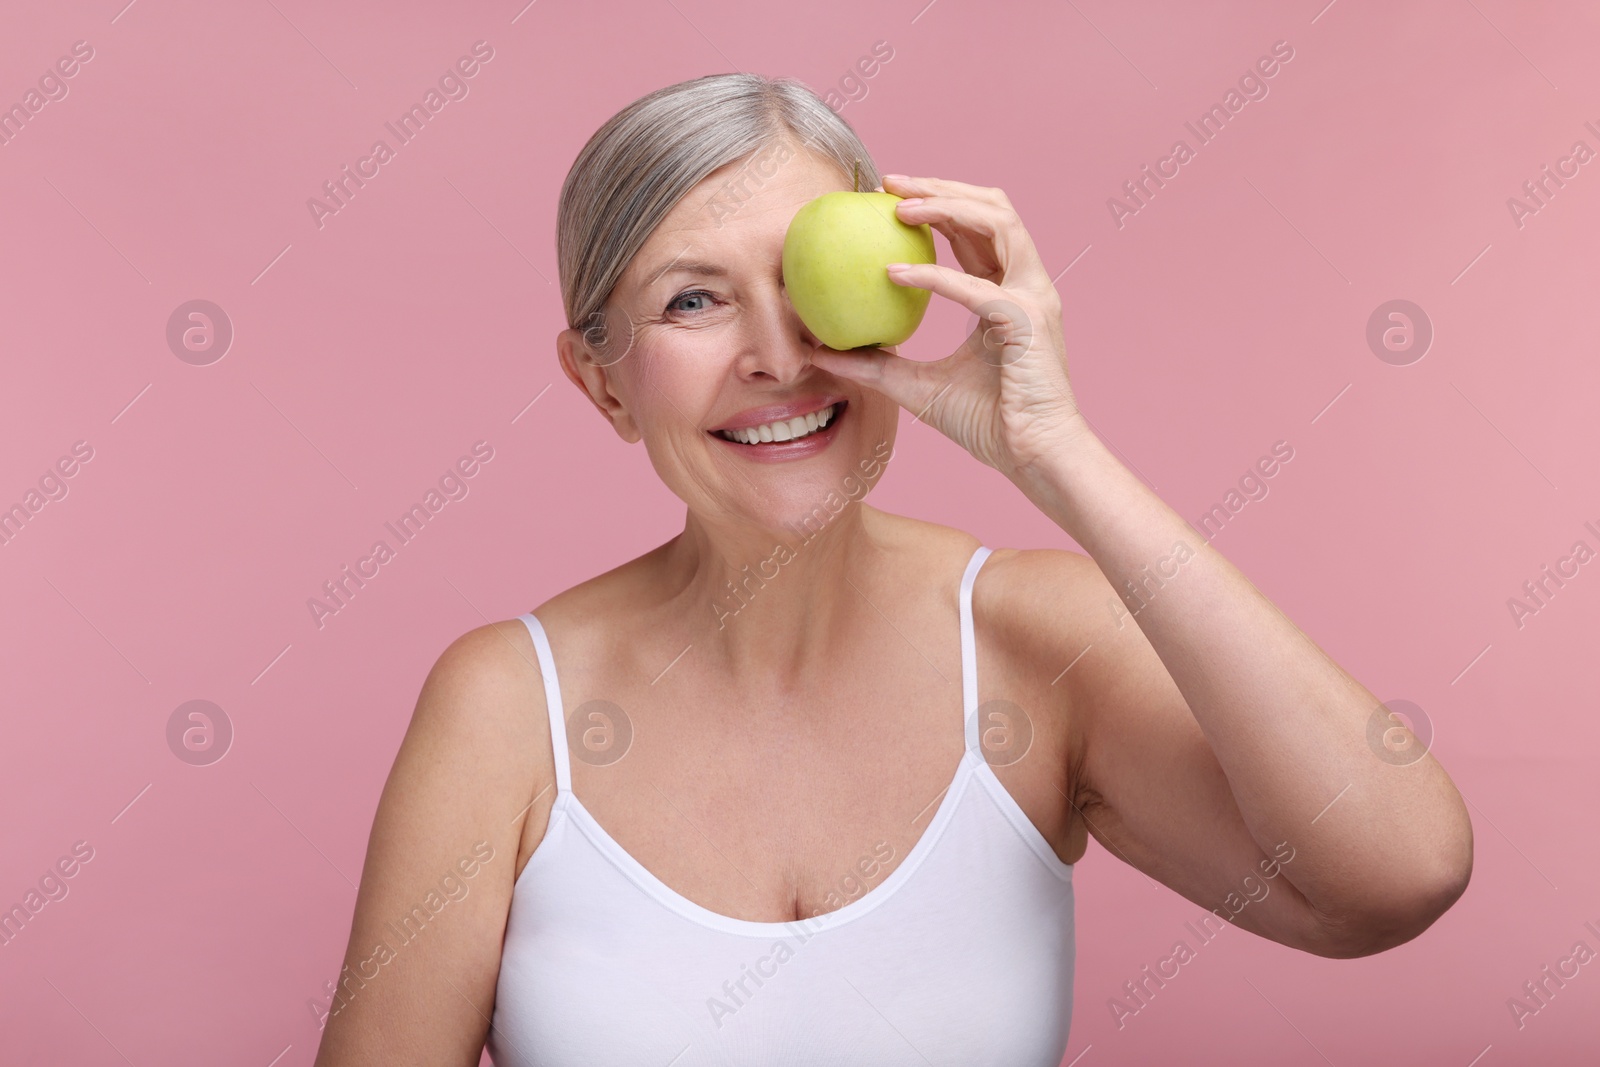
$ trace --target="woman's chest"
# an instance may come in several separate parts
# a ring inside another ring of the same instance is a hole
[[[1059,859],[1073,863],[1086,842],[1070,803],[1067,714],[1036,669],[979,644],[982,672],[973,732],[964,721],[959,665],[866,662],[861,669],[842,668],[823,686],[800,694],[737,693],[686,670],[677,691],[625,686],[599,673],[570,683],[566,735],[574,794],[597,826],[666,889],[712,912],[756,923],[786,921],[826,914],[861,899],[887,880],[923,840],[956,776],[968,736],[976,735],[982,758]],[[545,794],[525,829],[518,869],[542,837],[551,797]]]
[[[1071,872],[1047,864],[1021,841],[970,760],[959,777],[955,804],[940,803],[933,847],[919,845],[910,863],[842,911],[807,923],[751,923],[711,913],[667,893],[618,858],[580,810],[565,804],[556,812],[551,851],[540,856],[517,887],[507,929],[494,1020],[496,1062],[525,1063],[515,1052],[538,1049],[538,1063],[671,1062],[684,1064],[872,1062],[886,1064],[944,1062],[1054,1065],[1062,1058],[1070,1016],[1074,944]]]

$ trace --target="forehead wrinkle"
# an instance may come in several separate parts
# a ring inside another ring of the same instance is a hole
[[[663,278],[678,274],[688,274],[712,277],[727,277],[730,273],[728,269],[717,263],[705,260],[679,260],[675,259],[655,271],[646,283],[647,288]]]
[[[806,203],[825,192],[848,188],[830,169],[819,185],[814,174],[795,173],[783,175],[742,202],[735,216],[727,220],[734,227],[748,232],[778,213],[781,223],[768,223],[774,243],[780,250],[791,219]],[[640,292],[648,290],[671,273],[691,273],[707,277],[728,278],[732,273],[728,268],[706,258],[703,251],[693,252],[697,258],[682,260],[695,246],[687,242],[669,262],[655,266],[639,285]],[[669,213],[666,233],[691,234],[706,230],[702,208],[676,225],[670,225],[676,221]],[[732,233],[718,225],[711,232]],[[803,190],[803,195],[795,196],[796,189]],[[681,203],[677,210],[686,210]]]
[[[692,246],[686,243],[682,249],[667,263],[659,268],[647,279],[641,284],[641,288],[647,288],[652,285],[663,276],[673,267],[685,253],[689,252]]]
[[[639,287],[641,293],[647,292],[661,281],[674,276],[702,277],[728,280],[734,278],[738,271],[722,262],[708,258],[683,259],[686,248],[671,260],[657,267]],[[782,282],[782,240],[781,236],[773,242],[776,251],[772,258],[772,277]],[[736,259],[743,258],[744,253],[735,250],[729,253],[729,258]],[[696,254],[703,257],[703,253]]]

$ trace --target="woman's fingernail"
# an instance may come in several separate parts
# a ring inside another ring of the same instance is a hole
[[[883,180],[908,181],[910,180],[907,175],[897,174],[886,174],[882,176]]]
[[[911,206],[917,205],[923,203],[923,198],[904,198],[898,202],[900,205]]]
[[[887,265],[887,269],[892,272],[899,272],[908,269],[910,265],[905,263],[891,263]]]

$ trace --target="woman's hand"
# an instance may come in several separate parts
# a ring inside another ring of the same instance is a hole
[[[946,180],[886,175],[882,189],[904,198],[895,205],[898,219],[910,225],[926,223],[947,238],[964,272],[936,264],[911,264],[888,273],[895,283],[925,288],[958,303],[979,317],[977,328],[953,354],[935,361],[913,361],[883,348],[842,354],[819,347],[812,361],[830,373],[878,390],[962,446],[979,460],[1017,481],[1039,471],[1044,460],[1074,446],[1092,433],[1079,411],[1068,381],[1060,299],[1027,231],[1003,191]]]

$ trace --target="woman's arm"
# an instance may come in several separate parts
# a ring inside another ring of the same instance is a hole
[[[355,907],[351,933],[315,1067],[388,1067],[397,1063],[477,1067],[489,1028],[524,818],[518,817],[536,791],[536,779],[552,779],[542,685],[530,641],[520,621],[482,626],[459,637],[439,658],[427,678],[377,807]]]
[[[1422,931],[1464,891],[1471,870],[1472,828],[1459,794],[1431,754],[1405,766],[1385,761],[1368,746],[1368,725],[1380,702],[1319,649],[1238,571],[1113,457],[1083,419],[1070,384],[1060,295],[1005,191],[941,179],[890,175],[883,178],[902,224],[928,224],[947,238],[961,270],[938,264],[888,265],[891,281],[936,292],[973,312],[979,322],[959,349],[940,360],[911,360],[884,349],[839,353],[819,347],[811,359],[825,370],[880,391],[1005,475],[1085,550],[1117,591],[1149,582],[1124,636],[1097,646],[1068,672],[1075,690],[1086,823],[1102,842],[1208,909],[1285,850],[1294,857],[1273,870],[1300,900],[1241,912],[1278,939],[1327,955],[1361,955],[1400,943]],[[1034,588],[1059,591],[1054,603],[1029,609],[1040,630],[1061,640],[1079,631],[1080,592],[1099,597],[1100,587],[1068,580],[1060,566]]]
[[[1402,943],[1424,930],[1465,891],[1472,865],[1472,827],[1462,800],[1441,765],[1427,753],[1404,766],[1380,757],[1368,740],[1378,699],[1328,657],[1238,570],[1119,462],[1096,436],[1088,431],[1017,481],[1029,497],[1088,553],[1099,569],[1083,566],[1032,564],[1043,571],[1033,588],[1076,599],[1076,626],[1089,649],[1061,680],[1068,690],[1081,751],[1078,806],[1091,832],[1108,848],[1208,909],[1238,910],[1238,924],[1285,943],[1327,956],[1361,956]],[[1244,905],[1246,877],[1270,887],[1264,903]],[[1058,601],[1051,630],[1059,634],[1068,608]]]

